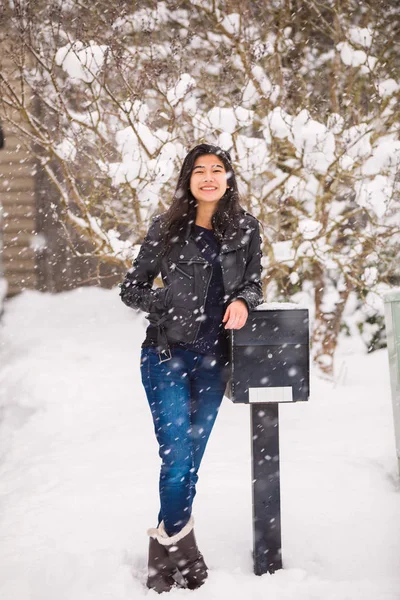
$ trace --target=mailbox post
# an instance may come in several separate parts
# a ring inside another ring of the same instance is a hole
[[[259,576],[267,572],[272,573],[282,568],[281,541],[279,440],[279,403],[284,402],[307,401],[309,396],[309,318],[307,309],[291,308],[277,308],[265,309],[259,308],[251,312],[244,327],[239,330],[231,330],[231,365],[232,369],[231,390],[231,400],[236,403],[247,403],[251,405],[252,465],[253,519],[253,551],[254,573]]]

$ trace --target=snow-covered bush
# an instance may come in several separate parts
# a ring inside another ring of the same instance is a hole
[[[10,37],[6,42],[19,67],[18,89],[1,75],[2,111],[11,119],[10,109],[18,109],[24,122],[16,127],[33,142],[40,163],[57,189],[64,206],[60,218],[91,243],[90,255],[124,270],[146,230],[152,214],[168,207],[182,158],[193,144],[203,141],[217,143],[232,153],[244,205],[264,223],[264,287],[266,300],[300,300],[309,304],[314,318],[313,355],[321,370],[333,372],[333,358],[345,308],[353,294],[362,299],[395,273],[399,242],[399,189],[400,143],[398,133],[399,93],[399,50],[391,41],[400,12],[396,5],[367,7],[351,0],[339,12],[333,0],[323,4],[303,3],[295,15],[284,1],[208,2],[139,2],[132,13],[131,4],[98,2],[94,12],[73,0],[53,6],[45,3],[30,13],[28,5],[15,3],[8,11]],[[365,328],[370,315],[359,321]]]

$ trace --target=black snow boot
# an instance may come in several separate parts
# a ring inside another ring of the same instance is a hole
[[[161,545],[156,538],[151,536],[149,542],[148,569],[148,576],[146,584],[149,589],[152,589],[158,593],[168,592],[177,584],[173,576],[176,572],[176,566],[170,559],[165,546]]]
[[[192,516],[188,523],[176,534],[172,536],[168,536],[165,531],[163,521],[157,530],[152,530],[155,534],[157,541],[166,549],[169,559],[176,567],[182,575],[186,583],[187,588],[193,590],[203,585],[208,575],[208,569],[202,555],[197,546],[193,527],[194,523]]]

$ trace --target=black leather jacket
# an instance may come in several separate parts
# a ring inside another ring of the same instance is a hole
[[[168,352],[168,342],[184,341],[191,343],[195,341],[199,330],[213,268],[200,254],[189,225],[185,233],[184,242],[172,243],[165,249],[161,241],[163,223],[162,214],[154,218],[138,254],[120,287],[120,296],[126,305],[149,313],[147,319],[158,328],[157,344],[162,352]],[[239,219],[239,228],[235,229],[232,225],[228,226],[222,241],[220,253],[225,297],[225,308],[234,300],[241,298],[246,302],[249,312],[263,301],[261,279],[261,242],[258,220],[249,213],[243,211],[243,215]],[[153,281],[160,271],[164,286],[152,289]]]

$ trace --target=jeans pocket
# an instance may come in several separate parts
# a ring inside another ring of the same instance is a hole
[[[151,346],[142,346],[140,356],[140,369],[146,368],[147,370],[147,366],[150,362],[151,357],[153,354],[157,354],[157,351],[155,347]]]
[[[141,370],[144,364],[145,365],[148,359],[147,351],[147,347],[143,347],[141,348],[140,357],[140,366]]]

